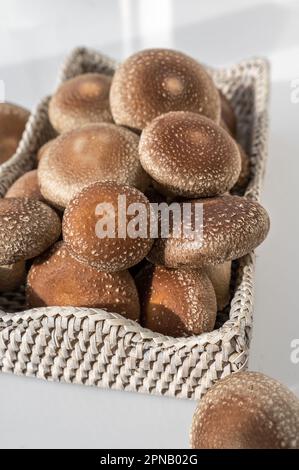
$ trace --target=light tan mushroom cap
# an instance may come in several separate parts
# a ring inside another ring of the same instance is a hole
[[[59,218],[55,211],[43,203],[35,199],[15,198],[5,198],[0,200],[0,265],[12,264],[22,260],[30,259],[40,254],[58,239],[61,232],[61,223]]]
[[[299,448],[299,400],[295,395],[278,382],[260,373],[252,372],[239,372],[217,382],[200,401],[193,418],[190,436],[191,447],[199,449],[221,449],[225,448],[238,449],[258,449],[263,448],[268,449]]]
[[[20,140],[24,131],[26,123],[30,115],[29,111],[19,106],[9,103],[0,103],[0,164],[4,162],[10,158],[15,152],[18,146]]]
[[[5,196],[7,198],[31,198],[43,201],[45,200],[41,194],[38,182],[37,174],[37,170],[33,170],[26,173],[16,180],[12,185],[7,192]]]
[[[161,49],[149,49],[134,54],[118,67],[113,78],[110,93],[110,102],[113,117],[116,123],[137,129],[142,129],[151,121],[159,115],[172,111],[190,111],[205,115],[219,123],[221,110],[219,94],[211,78],[201,64],[184,54],[173,50]]]
[[[206,274],[197,270],[169,269],[159,266],[150,265],[145,267],[136,277],[136,282],[140,297],[142,324],[153,331],[166,335],[176,337],[180,337],[194,335],[198,335],[212,330],[215,324],[217,307],[215,293],[211,282]]]
[[[153,247],[147,257],[153,264],[161,264],[175,268],[187,265],[194,268],[223,263],[227,261],[239,258],[255,249],[266,237],[269,230],[270,222],[266,210],[258,203],[242,197],[229,195],[212,198],[187,201],[191,204],[192,217],[191,222],[192,231],[186,237],[183,232],[184,226],[181,227],[181,236],[177,236],[177,232],[170,226],[170,237],[155,239]],[[197,203],[203,204],[203,216],[202,237],[200,231],[195,233],[195,216]],[[181,202],[181,213],[183,213],[183,207]]]
[[[134,281],[128,271],[123,271],[113,274],[102,272],[87,264],[80,262],[73,257],[63,242],[59,242],[46,253],[39,258],[35,260],[29,272],[26,291],[28,304],[32,307],[51,306],[71,306],[106,309],[111,312],[119,313],[130,319],[138,321],[140,312],[138,294]]]
[[[142,190],[147,186],[149,179],[139,163],[138,148],[139,139],[137,135],[130,131],[112,124],[102,123],[100,124],[92,124],[59,136],[51,145],[40,161],[38,169],[38,177],[42,194],[50,203],[59,208],[65,208],[73,197],[84,187],[96,181],[112,181],[137,187]]]
[[[147,173],[159,184],[172,193],[186,197],[206,197],[220,195],[232,188],[238,179],[241,168],[241,161],[239,151],[235,142],[225,130],[206,117],[193,113],[180,111],[167,113],[153,120],[142,132],[139,147],[140,162]]]
[[[135,188],[111,182],[97,182],[85,188],[75,196],[65,211],[63,221],[63,237],[68,247],[76,258],[106,272],[114,272],[130,268],[142,260],[150,250],[152,243],[149,232],[151,212],[149,200],[139,191]],[[136,214],[128,214],[130,204],[139,204],[144,210],[138,222],[134,223]],[[131,223],[134,227],[139,224],[139,234],[134,238],[127,233]],[[125,197],[125,207],[118,208],[119,196]],[[118,222],[120,217],[124,221],[123,232]]]
[[[49,105],[49,118],[51,123],[57,132],[62,133],[81,127],[86,124],[90,123],[109,122],[113,121],[110,109],[109,98],[109,94],[111,83],[111,77],[103,74],[95,73],[87,73],[75,77],[66,81],[60,86],[51,99]]]
[[[25,278],[25,261],[20,261],[14,264],[0,266],[0,292],[8,292],[12,291],[16,289],[24,282]]]

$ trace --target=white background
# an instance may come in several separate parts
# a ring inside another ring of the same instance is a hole
[[[260,55],[267,57],[272,63],[272,82],[270,116],[271,120],[269,159],[263,202],[271,215],[272,227],[268,239],[258,251],[254,331],[249,368],[264,372],[280,380],[299,393],[299,365],[291,362],[291,341],[299,337],[298,279],[299,261],[298,238],[299,160],[299,104],[291,103],[291,81],[299,77],[299,0],[242,0],[111,0],[0,0],[0,80],[4,80],[6,88],[6,99],[32,108],[43,96],[53,90],[58,68],[64,56],[75,46],[84,45],[93,47],[120,60],[135,50],[150,46],[173,47],[186,52],[204,62],[216,66],[230,64],[243,58]],[[85,387],[45,383],[41,381],[0,374],[0,447],[22,447],[175,448],[188,446],[188,434],[195,403],[186,401],[99,390]]]

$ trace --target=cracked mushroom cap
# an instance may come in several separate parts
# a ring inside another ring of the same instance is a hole
[[[0,103],[0,164],[1,164],[8,160],[15,152],[18,146],[20,140],[24,131],[26,124],[30,114],[29,111],[19,106],[9,103]]]
[[[31,198],[43,201],[45,200],[41,194],[38,182],[37,174],[37,170],[33,170],[24,174],[15,181],[12,185],[7,192],[5,196],[7,198]]]
[[[299,400],[293,393],[277,381],[263,374],[255,372],[237,372],[218,382],[201,398],[193,418],[190,436],[191,448],[198,449],[282,449],[290,448],[299,449]]]
[[[98,73],[86,73],[75,77],[64,82],[59,87],[51,99],[49,105],[49,118],[52,125],[58,133],[63,133],[83,126],[90,123],[109,122],[113,121],[110,109],[109,98],[109,94],[111,83],[111,77]]]
[[[142,325],[151,330],[168,336],[179,337],[195,335],[210,331],[214,328],[217,310],[215,292],[212,284],[206,273],[198,270],[170,269],[160,266],[147,265],[136,277],[136,284],[138,289],[141,306],[141,313]]]
[[[141,167],[138,154],[139,137],[131,131],[112,124],[103,123],[99,124],[92,124],[59,136],[50,146],[41,159],[38,168],[38,176],[41,192],[45,199],[59,209],[65,208],[74,196],[86,186],[96,181],[112,181],[137,187],[142,190],[147,186],[149,178]]]
[[[238,179],[241,168],[241,160],[237,145],[228,133],[218,125],[206,117],[193,113],[181,111],[164,114],[152,121],[142,132],[139,147],[140,162],[146,172],[163,188],[173,194],[186,197],[209,197],[223,194],[233,187]]]
[[[265,209],[258,203],[242,197],[229,195],[212,198],[187,201],[191,204],[191,219],[186,231],[180,223],[182,216],[178,221],[177,226],[172,222],[170,226],[170,232],[169,237],[155,239],[153,247],[147,257],[152,263],[164,265],[175,268],[187,265],[194,268],[200,268],[210,265],[220,264],[230,260],[237,259],[249,253],[262,243],[268,233],[270,224],[269,217]],[[184,214],[183,203],[180,202],[181,214]],[[203,224],[201,220],[201,211],[203,216]]]
[[[116,123],[136,129],[142,129],[157,116],[172,111],[190,111],[205,115],[219,123],[221,110],[219,94],[211,78],[203,66],[189,56],[174,50],[162,49],[147,49],[139,52],[131,56],[118,67],[113,78],[110,93],[110,102],[113,117]]]
[[[115,273],[105,273],[89,265],[76,260],[71,254],[63,242],[58,242],[46,253],[35,260],[28,274],[26,294],[28,305],[32,307],[53,306],[72,306],[104,309],[121,314],[127,318],[138,321],[140,312],[138,293],[133,279],[127,270]]]
[[[85,188],[75,196],[65,211],[63,219],[63,238],[68,247],[76,258],[106,272],[114,272],[130,268],[141,261],[149,251],[152,245],[149,228],[150,228],[151,208],[148,199],[139,191],[135,188],[113,182],[97,182]]]
[[[59,238],[61,231],[61,223],[59,218],[55,211],[45,204],[35,199],[17,198],[5,198],[0,200],[0,265],[12,264],[22,260],[30,259],[42,253]]]

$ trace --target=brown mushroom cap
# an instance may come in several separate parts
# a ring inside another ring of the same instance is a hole
[[[229,195],[212,198],[187,201],[191,204],[191,227],[193,231],[184,236],[184,226],[181,227],[181,236],[177,236],[177,227],[170,225],[170,237],[155,239],[153,247],[147,257],[153,264],[161,264],[175,268],[186,265],[196,268],[223,263],[227,261],[239,258],[255,249],[266,238],[270,224],[268,215],[265,209],[258,203],[242,197]],[[202,237],[194,232],[197,207],[196,203],[202,203],[203,215]],[[180,203],[181,213],[183,213],[183,203]]]
[[[5,198],[0,200],[0,265],[12,264],[22,260],[30,259],[40,254],[58,239],[61,232],[61,223],[59,218],[55,211],[43,203],[35,199],[15,198]]]
[[[229,304],[230,298],[230,292],[231,270],[232,265],[231,261],[227,261],[221,264],[215,265],[210,265],[205,267],[204,269],[212,283],[216,294],[217,304],[217,309],[222,310]]]
[[[31,198],[43,201],[45,200],[41,194],[38,182],[37,174],[37,170],[33,170],[26,173],[16,180],[12,185],[7,192],[5,196],[7,198]]]
[[[105,272],[113,272],[126,269],[136,264],[144,258],[152,246],[152,241],[149,236],[150,218],[151,213],[150,204],[146,197],[135,188],[111,182],[97,182],[83,189],[71,202],[64,213],[63,224],[63,238],[75,257],[92,265]],[[144,212],[136,223],[134,221],[138,214],[128,215],[128,209],[131,204],[139,204]],[[129,228],[139,225],[139,234],[134,238],[128,235]],[[118,209],[119,196],[126,199],[124,208]],[[119,228],[119,217],[124,221],[123,228]]]
[[[40,161],[43,156],[49,151],[50,147],[52,144],[56,139],[57,138],[53,138],[45,143],[45,144],[40,147],[38,151],[36,157],[38,165]]]
[[[219,94],[211,78],[203,66],[185,54],[173,50],[161,49],[149,49],[134,54],[118,67],[113,78],[110,93],[110,102],[113,117],[116,123],[137,129],[142,129],[151,121],[159,115],[172,111],[190,111],[202,114],[214,120],[219,123],[221,110]]]
[[[220,125],[225,131],[231,135],[231,133],[228,127],[224,121],[225,120],[221,119],[220,124]]]
[[[142,325],[154,331],[166,335],[176,337],[198,335],[212,330],[215,324],[216,316],[216,299],[214,290],[211,282],[206,274],[197,270],[187,270],[180,269],[174,270],[159,266],[148,265],[136,276],[136,283],[139,293],[141,308]]]
[[[237,144],[239,149],[239,151],[241,158],[241,171],[238,179],[231,191],[233,193],[239,193],[245,190],[245,189],[248,184],[250,177],[250,161],[248,156],[241,145]]]
[[[190,437],[191,447],[198,449],[220,449],[225,448],[238,449],[268,449],[299,448],[299,400],[294,394],[277,381],[260,373],[252,372],[238,372],[216,383],[200,401],[193,418]]]
[[[232,106],[230,102],[223,93],[219,90],[219,92],[221,103],[221,117],[228,129],[232,136],[236,137],[237,127],[237,121],[235,113]]]
[[[241,168],[241,162],[239,152],[235,142],[225,130],[206,117],[193,113],[181,111],[177,112],[171,112],[158,117],[149,124],[142,132],[139,147],[140,162],[147,173],[159,184],[172,193],[186,197],[208,197],[223,194],[234,186],[239,176]]]
[[[49,105],[49,118],[52,125],[58,133],[63,133],[81,127],[85,124],[103,122],[111,122],[113,121],[110,109],[109,100],[109,94],[111,83],[111,77],[103,74],[95,73],[86,73],[75,77],[66,81],[60,86],[51,99]]]
[[[19,106],[9,103],[0,103],[0,164],[1,164],[8,160],[15,152],[18,146],[20,140],[24,131],[26,123],[30,114],[29,111]]]
[[[111,274],[99,271],[94,267],[76,260],[71,254],[63,242],[58,242],[46,253],[34,261],[28,275],[26,295],[29,307],[55,306],[71,306],[106,309],[111,312],[119,313],[138,322],[140,313],[138,294],[134,281],[128,271],[123,271]]]
[[[20,261],[14,264],[4,265],[0,266],[0,292],[9,292],[14,290],[18,288],[22,284],[25,279],[25,261]]]
[[[139,136],[128,130],[112,124],[102,123],[89,125],[62,135],[55,139],[39,163],[38,176],[42,194],[50,203],[59,208],[65,208],[72,198],[84,187],[96,181],[112,181],[137,187],[142,190],[147,186],[149,179],[140,164],[138,153]]]

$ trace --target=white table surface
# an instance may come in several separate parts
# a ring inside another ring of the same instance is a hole
[[[38,100],[54,88],[57,70],[65,54],[75,46],[84,45],[96,48],[120,60],[137,49],[154,46],[171,47],[184,51],[204,62],[216,66],[232,63],[246,57],[261,55],[267,57],[272,64],[271,119],[269,162],[263,197],[263,203],[270,213],[272,225],[269,237],[258,251],[254,332],[250,360],[250,368],[266,373],[280,380],[299,394],[299,364],[291,361],[291,341],[299,337],[298,284],[299,251],[298,247],[299,235],[298,211],[299,189],[298,175],[299,169],[299,104],[291,103],[291,81],[299,78],[299,2],[284,0],[211,0],[207,1],[189,0],[123,0],[110,2],[99,0],[0,0],[0,79],[5,82],[6,99],[32,108]],[[90,448],[180,448],[188,446],[188,434],[195,402],[102,390],[80,386],[48,383],[38,380],[0,374],[0,447],[29,448],[49,447]]]

